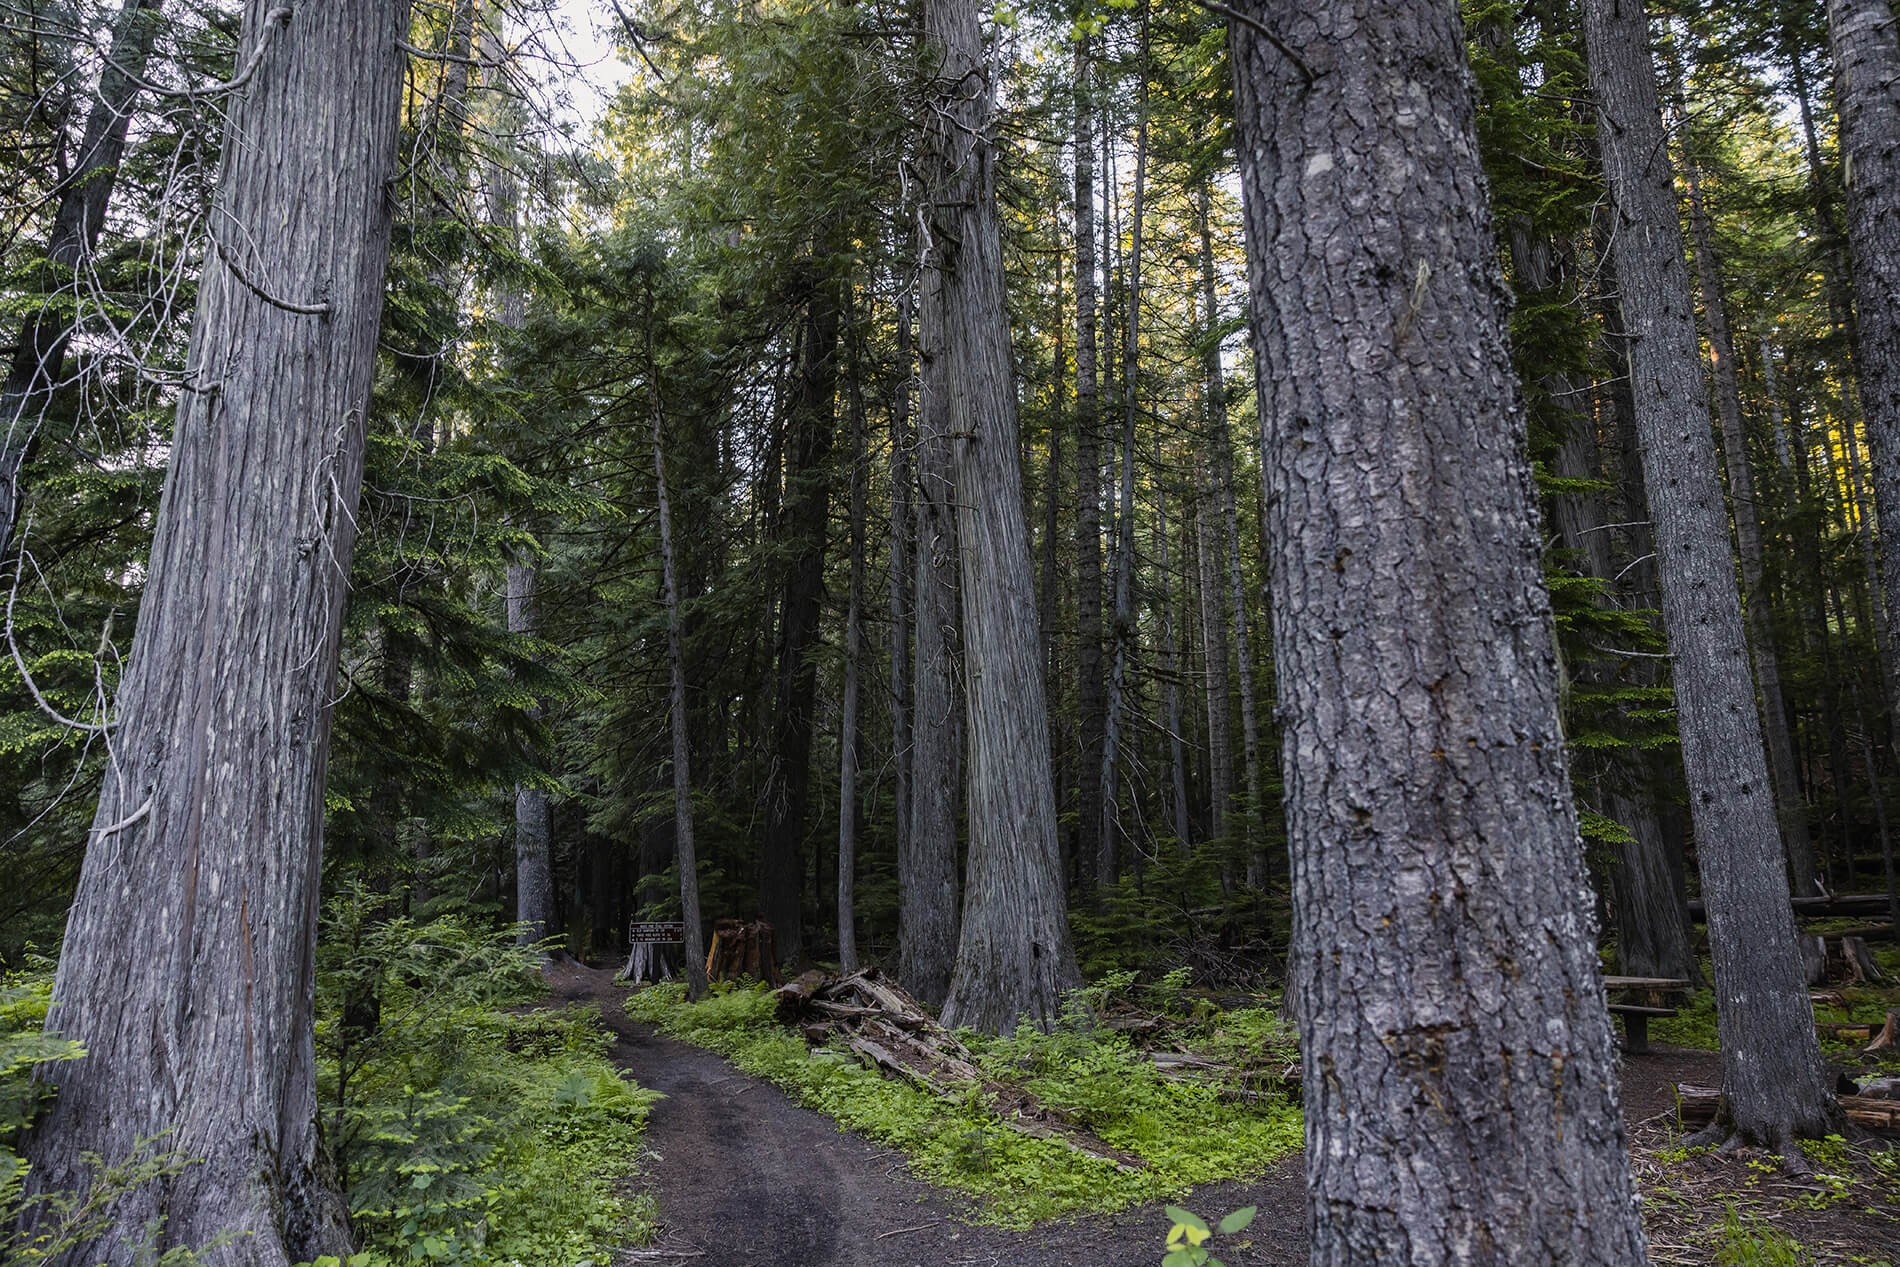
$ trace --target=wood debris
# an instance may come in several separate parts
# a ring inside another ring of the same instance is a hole
[[[1900,1137],[1900,1101],[1860,1096],[1838,1096],[1839,1103],[1850,1122],[1863,1129],[1884,1135]],[[1676,1087],[1680,1120],[1684,1130],[1694,1130],[1706,1125],[1714,1119],[1720,1096],[1719,1089],[1679,1083]]]

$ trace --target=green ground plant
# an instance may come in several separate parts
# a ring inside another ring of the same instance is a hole
[[[350,1267],[414,1261],[484,1267],[568,1267],[607,1263],[612,1246],[649,1239],[655,1216],[651,1198],[624,1193],[638,1161],[647,1111],[656,1096],[625,1081],[604,1055],[611,1042],[594,1009],[520,1010],[543,993],[539,949],[514,945],[514,929],[492,930],[453,916],[418,923],[395,913],[362,888],[347,888],[327,906],[319,952],[318,1024],[320,1100],[357,1231],[365,1246]]]
[[[775,1021],[773,1000],[763,988],[723,989],[697,1005],[685,1004],[682,986],[666,985],[639,990],[627,1002],[630,1014],[690,1043],[718,1052],[744,1071],[779,1086],[804,1105],[833,1117],[839,1125],[905,1153],[919,1177],[981,1198],[980,1221],[1019,1228],[1056,1217],[1179,1196],[1197,1184],[1257,1174],[1302,1143],[1302,1120],[1298,1106],[1281,1098],[1244,1104],[1224,1100],[1219,1089],[1165,1081],[1122,1035],[1093,1025],[1078,1004],[1049,1035],[1025,1027],[1013,1036],[987,1041],[962,1033],[987,1073],[1024,1084],[1048,1107],[1062,1110],[1105,1142],[1142,1157],[1144,1167],[1129,1172],[1078,1153],[1060,1142],[1029,1137],[1004,1125],[978,1089],[961,1096],[940,1096],[905,1082],[886,1080],[843,1051],[813,1047]],[[1205,1021],[1209,1029],[1234,1034],[1261,1028],[1266,1022],[1240,1012]]]

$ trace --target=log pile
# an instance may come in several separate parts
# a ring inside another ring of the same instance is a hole
[[[1900,1100],[1863,1096],[1841,1095],[1838,1102],[1851,1123],[1863,1129],[1891,1137],[1900,1137]],[[1719,1089],[1682,1084],[1676,1086],[1680,1120],[1684,1130],[1695,1130],[1707,1125],[1714,1119],[1720,1096]]]
[[[1058,1109],[1041,1104],[1029,1089],[991,1077],[977,1066],[974,1055],[952,1033],[942,1028],[916,1000],[873,967],[844,977],[811,970],[774,992],[780,1021],[795,1028],[813,1045],[830,1042],[855,1053],[869,1066],[938,1096],[961,1097],[980,1093],[1005,1127],[1029,1136],[1056,1141],[1081,1154],[1130,1172],[1144,1167],[1139,1156],[1109,1146]]]

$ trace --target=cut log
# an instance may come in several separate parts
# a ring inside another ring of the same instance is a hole
[[[1866,1130],[1892,1137],[1900,1137],[1900,1101],[1844,1095],[1838,1098],[1840,1106],[1850,1122]],[[1679,1121],[1685,1131],[1698,1129],[1713,1121],[1721,1095],[1718,1089],[1678,1083],[1677,1089]]]

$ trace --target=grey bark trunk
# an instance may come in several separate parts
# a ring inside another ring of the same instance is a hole
[[[1625,1148],[1589,898],[1557,715],[1555,654],[1522,414],[1515,395],[1459,10],[1456,0],[1336,0],[1296,21],[1263,0],[1246,0],[1238,11],[1281,37],[1286,53],[1245,25],[1230,26],[1267,494],[1271,605],[1282,715],[1294,908],[1292,979],[1302,1033],[1312,1262],[1640,1263],[1645,1249]]]
[[[1228,627],[1223,601],[1216,531],[1210,524],[1214,494],[1204,461],[1196,461],[1197,491],[1194,522],[1197,591],[1200,597],[1208,742],[1209,831],[1225,855],[1231,848],[1231,815],[1234,784]]]
[[[1857,374],[1872,463],[1875,510],[1884,531],[1877,536],[1879,568],[1869,567],[1869,581],[1880,580],[1880,607],[1889,641],[1881,651],[1888,690],[1900,689],[1900,658],[1893,632],[1900,631],[1900,552],[1894,549],[1900,523],[1900,46],[1893,9],[1885,0],[1827,0],[1843,156],[1848,174],[1846,234],[1852,255]]]
[[[980,0],[927,0],[925,38],[942,60],[935,83],[942,95],[924,141],[932,236],[922,312],[926,346],[950,368],[955,397],[939,400],[935,416],[953,434],[969,736],[968,810],[969,832],[968,888],[955,971],[943,1011],[944,1023],[1000,1032],[1025,1015],[1044,1024],[1056,1017],[1063,993],[1081,982],[1070,945],[1057,835],[1027,524],[1023,518],[1015,404],[992,138],[993,88],[979,28]]]
[[[1206,401],[1214,458],[1214,472],[1218,481],[1231,602],[1234,610],[1233,643],[1240,700],[1242,755],[1247,802],[1242,807],[1240,839],[1248,858],[1247,885],[1259,891],[1268,885],[1269,865],[1261,832],[1263,805],[1258,714],[1244,568],[1240,552],[1232,445],[1227,415],[1227,401],[1219,335],[1220,324],[1212,246],[1210,187],[1203,183],[1198,195],[1197,215],[1200,244],[1202,304],[1207,323],[1205,359]]]
[[[912,784],[913,780],[910,683],[911,561],[912,546],[911,407],[911,294],[906,288],[898,299],[898,380],[892,410],[889,527],[889,663],[894,845],[899,860],[910,858]]]
[[[647,335],[651,425],[651,443],[661,544],[662,582],[667,621],[669,679],[669,722],[671,743],[675,859],[679,877],[683,927],[683,955],[689,1000],[696,1001],[705,996],[708,986],[705,942],[700,905],[691,788],[690,740],[677,579],[676,554],[664,453],[663,410],[650,326]]]
[[[1127,266],[1121,378],[1122,431],[1119,506],[1117,521],[1114,656],[1109,678],[1104,739],[1102,791],[1102,829],[1098,844],[1094,881],[1101,887],[1113,886],[1119,878],[1121,840],[1129,834],[1120,821],[1119,777],[1123,722],[1130,686],[1128,678],[1135,650],[1134,575],[1135,558],[1134,499],[1135,428],[1139,393],[1139,330],[1144,202],[1148,129],[1145,73],[1142,78]],[[1144,12],[1143,40],[1145,49],[1146,29]]]
[[[956,660],[959,637],[958,549],[955,505],[958,491],[947,434],[957,426],[951,414],[958,378],[940,332],[925,321],[921,349],[923,391],[916,452],[918,476],[914,490],[915,624],[911,761],[911,817],[906,851],[899,854],[899,958],[901,978],[916,998],[939,1007],[948,994],[960,939],[957,831],[963,775],[963,725]]]
[[[517,783],[515,793],[516,815],[515,844],[516,880],[516,919],[521,926],[517,933],[517,944],[530,945],[555,933],[551,860],[551,814],[546,792],[531,783]],[[537,592],[538,578],[533,562],[518,562],[506,567],[508,632],[532,637],[538,634]],[[529,712],[538,717],[538,705]]]
[[[72,173],[61,188],[48,241],[44,272],[46,289],[72,287],[78,293],[77,275],[87,266],[105,221],[138,91],[154,42],[163,0],[126,0],[113,27],[113,39],[88,116]],[[0,397],[0,568],[8,557],[24,494],[20,479],[43,415],[64,376],[65,356],[73,328],[58,304],[47,303],[24,319]]]
[[[1102,833],[1102,774],[1106,702],[1103,660],[1100,455],[1097,368],[1097,320],[1093,101],[1089,86],[1091,38],[1076,40],[1074,113],[1076,288],[1075,405],[1077,444],[1077,672],[1080,733],[1077,860],[1084,889],[1092,887]]]
[[[1598,136],[1616,214],[1615,254],[1642,461],[1655,534],[1666,631],[1674,662],[1678,720],[1714,964],[1724,1076],[1719,1126],[1780,1150],[1792,1148],[1792,1136],[1825,1135],[1840,1119],[1824,1077],[1805,984],[1797,957],[1783,854],[1755,700],[1699,354],[1699,347],[1645,10],[1629,0],[1586,0],[1583,10],[1593,92],[1598,103]]]
[[[1819,896],[1820,886],[1783,689],[1770,598],[1763,586],[1764,565],[1760,513],[1748,458],[1734,348],[1703,189],[1693,159],[1686,157],[1685,170],[1699,287],[1706,321],[1736,546],[1741,566],[1748,637],[1759,691],[1764,740],[1778,821],[1787,855],[1793,894],[1804,897]]]
[[[51,1189],[83,1185],[91,1152],[116,1161],[153,1137],[196,1163],[120,1203],[108,1238],[82,1260],[127,1265],[151,1218],[164,1218],[160,1245],[202,1245],[224,1231],[238,1239],[205,1259],[218,1267],[271,1267],[349,1249],[342,1210],[318,1157],[312,1012],[326,756],[391,225],[386,183],[396,175],[404,5],[390,0],[339,0],[285,17],[267,0],[245,6],[240,66],[268,39],[244,95],[232,100],[212,223],[222,226],[200,285],[185,379],[132,658],[117,703],[116,735],[59,965],[50,1026],[85,1045],[89,1057],[47,1071],[60,1092],[28,1151],[36,1183]]]

